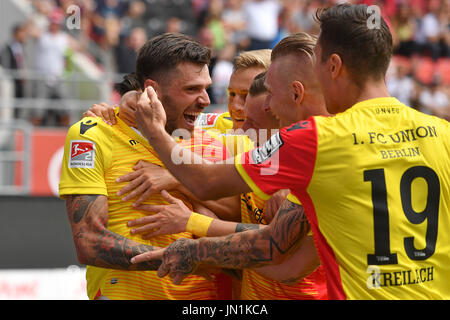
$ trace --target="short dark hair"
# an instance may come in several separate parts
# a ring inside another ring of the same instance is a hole
[[[368,20],[373,18],[368,6],[364,4],[353,5],[347,4],[342,4],[324,9],[319,9],[316,13],[316,19],[320,24],[321,32],[318,41],[322,49],[322,53],[320,58],[323,62],[333,53],[338,54],[355,82],[360,84],[369,78],[377,80],[384,78],[392,55],[393,47],[392,36],[388,26],[381,16],[379,18],[380,24],[370,29]]]
[[[271,60],[273,61],[277,58],[283,56],[292,54],[307,57],[312,63],[314,55],[314,48],[316,44],[317,37],[304,32],[299,32],[287,36],[278,42],[278,43],[273,49],[271,55]]]
[[[156,81],[161,81],[163,76],[175,68],[180,62],[189,62],[201,65],[209,65],[211,57],[211,50],[196,41],[190,37],[186,35],[178,33],[167,33],[154,37],[146,42],[139,51],[136,63],[136,72],[138,80],[142,89],[144,89],[144,83],[146,79],[153,79]]]
[[[116,83],[114,87],[115,90],[122,96],[126,93],[130,91],[136,90],[137,91],[141,89],[141,86],[137,78],[136,73],[131,73],[125,75],[120,83]]]
[[[266,77],[266,71],[265,71],[255,76],[249,89],[249,94],[254,97],[266,92],[268,91],[264,85],[264,84]]]

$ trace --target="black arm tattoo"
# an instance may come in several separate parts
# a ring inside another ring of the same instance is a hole
[[[228,268],[253,268],[281,262],[301,241],[307,234],[309,230],[309,225],[302,206],[286,200],[281,206],[277,214],[269,226],[265,228],[244,231],[223,237],[209,238],[201,238],[197,240],[180,239],[167,248],[164,257],[164,263],[170,266],[171,272],[186,275],[192,273],[198,263],[205,263]]]
[[[260,228],[261,227],[257,224],[254,224],[238,223],[236,226],[235,232],[241,232],[249,230],[255,230]]]
[[[135,255],[154,250],[152,246],[141,244],[115,233],[107,229],[108,217],[108,206],[106,197],[99,195],[71,195],[66,197],[66,207],[73,234],[76,250],[80,263],[94,266],[126,270],[157,270],[162,261],[153,261],[136,264],[131,264],[130,259]]]

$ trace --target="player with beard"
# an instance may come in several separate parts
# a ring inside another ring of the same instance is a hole
[[[325,275],[316,251],[312,235],[308,235],[301,248],[288,260],[281,265],[265,267],[256,269],[243,269],[241,300],[304,300],[327,299]],[[140,205],[138,209],[156,212],[156,214],[128,222],[130,226],[134,227],[130,232],[142,235],[146,239],[163,234],[168,234],[182,232],[188,230],[199,236],[221,236],[252,229],[261,229],[267,227],[266,214],[267,202],[255,193],[249,192],[241,195],[241,222],[226,221],[198,215],[180,201],[171,197],[167,198],[169,205]],[[245,102],[244,111],[245,120],[242,127],[257,144],[256,138],[261,137],[265,142],[280,126],[280,122],[272,113],[267,101],[268,92],[264,86],[265,72],[254,78]],[[291,48],[295,43],[297,47],[306,47],[312,52],[316,40],[311,37],[303,37],[294,35],[285,39],[285,43],[289,40]],[[273,51],[277,54],[277,46]],[[295,274],[290,270],[296,270]]]
[[[128,126],[121,118],[121,114],[116,110],[116,125],[110,126],[100,119],[87,117],[72,126],[67,134],[60,184],[60,196],[65,200],[79,262],[88,265],[86,274],[89,299],[218,299],[217,283],[194,275],[181,287],[175,286],[168,281],[157,277],[156,272],[142,270],[155,270],[159,263],[147,263],[132,265],[129,260],[136,253],[152,250],[156,247],[165,247],[180,237],[193,238],[192,234],[186,232],[172,235],[156,237],[150,240],[144,240],[139,236],[131,234],[126,222],[131,219],[141,217],[150,213],[134,209],[131,202],[124,202],[116,192],[125,184],[115,181],[118,177],[130,171],[137,161],[142,159],[156,165],[163,166],[152,147],[136,128]],[[200,135],[199,139],[178,139],[179,144],[213,161],[222,160],[227,151],[221,143],[213,139],[200,130],[196,131],[194,125],[196,118],[210,102],[206,90],[211,83],[208,68],[210,51],[188,37],[178,34],[165,34],[149,40],[141,49],[137,61],[137,78],[143,91],[147,86],[153,86],[166,106],[168,115],[167,132],[171,134],[179,128],[191,135]],[[165,199],[160,195],[154,195],[144,202],[148,204],[165,204]],[[172,192],[172,196],[182,199],[187,206],[194,208],[194,204],[179,192]]]

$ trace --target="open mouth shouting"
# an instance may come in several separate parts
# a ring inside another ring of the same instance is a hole
[[[197,118],[201,113],[200,111],[185,111],[183,114],[187,129],[188,128],[194,128],[194,125]]]

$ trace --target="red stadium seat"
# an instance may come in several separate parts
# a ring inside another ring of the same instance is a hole
[[[447,85],[450,85],[450,58],[442,58],[438,60],[436,66],[436,72],[440,78],[443,83]]]

